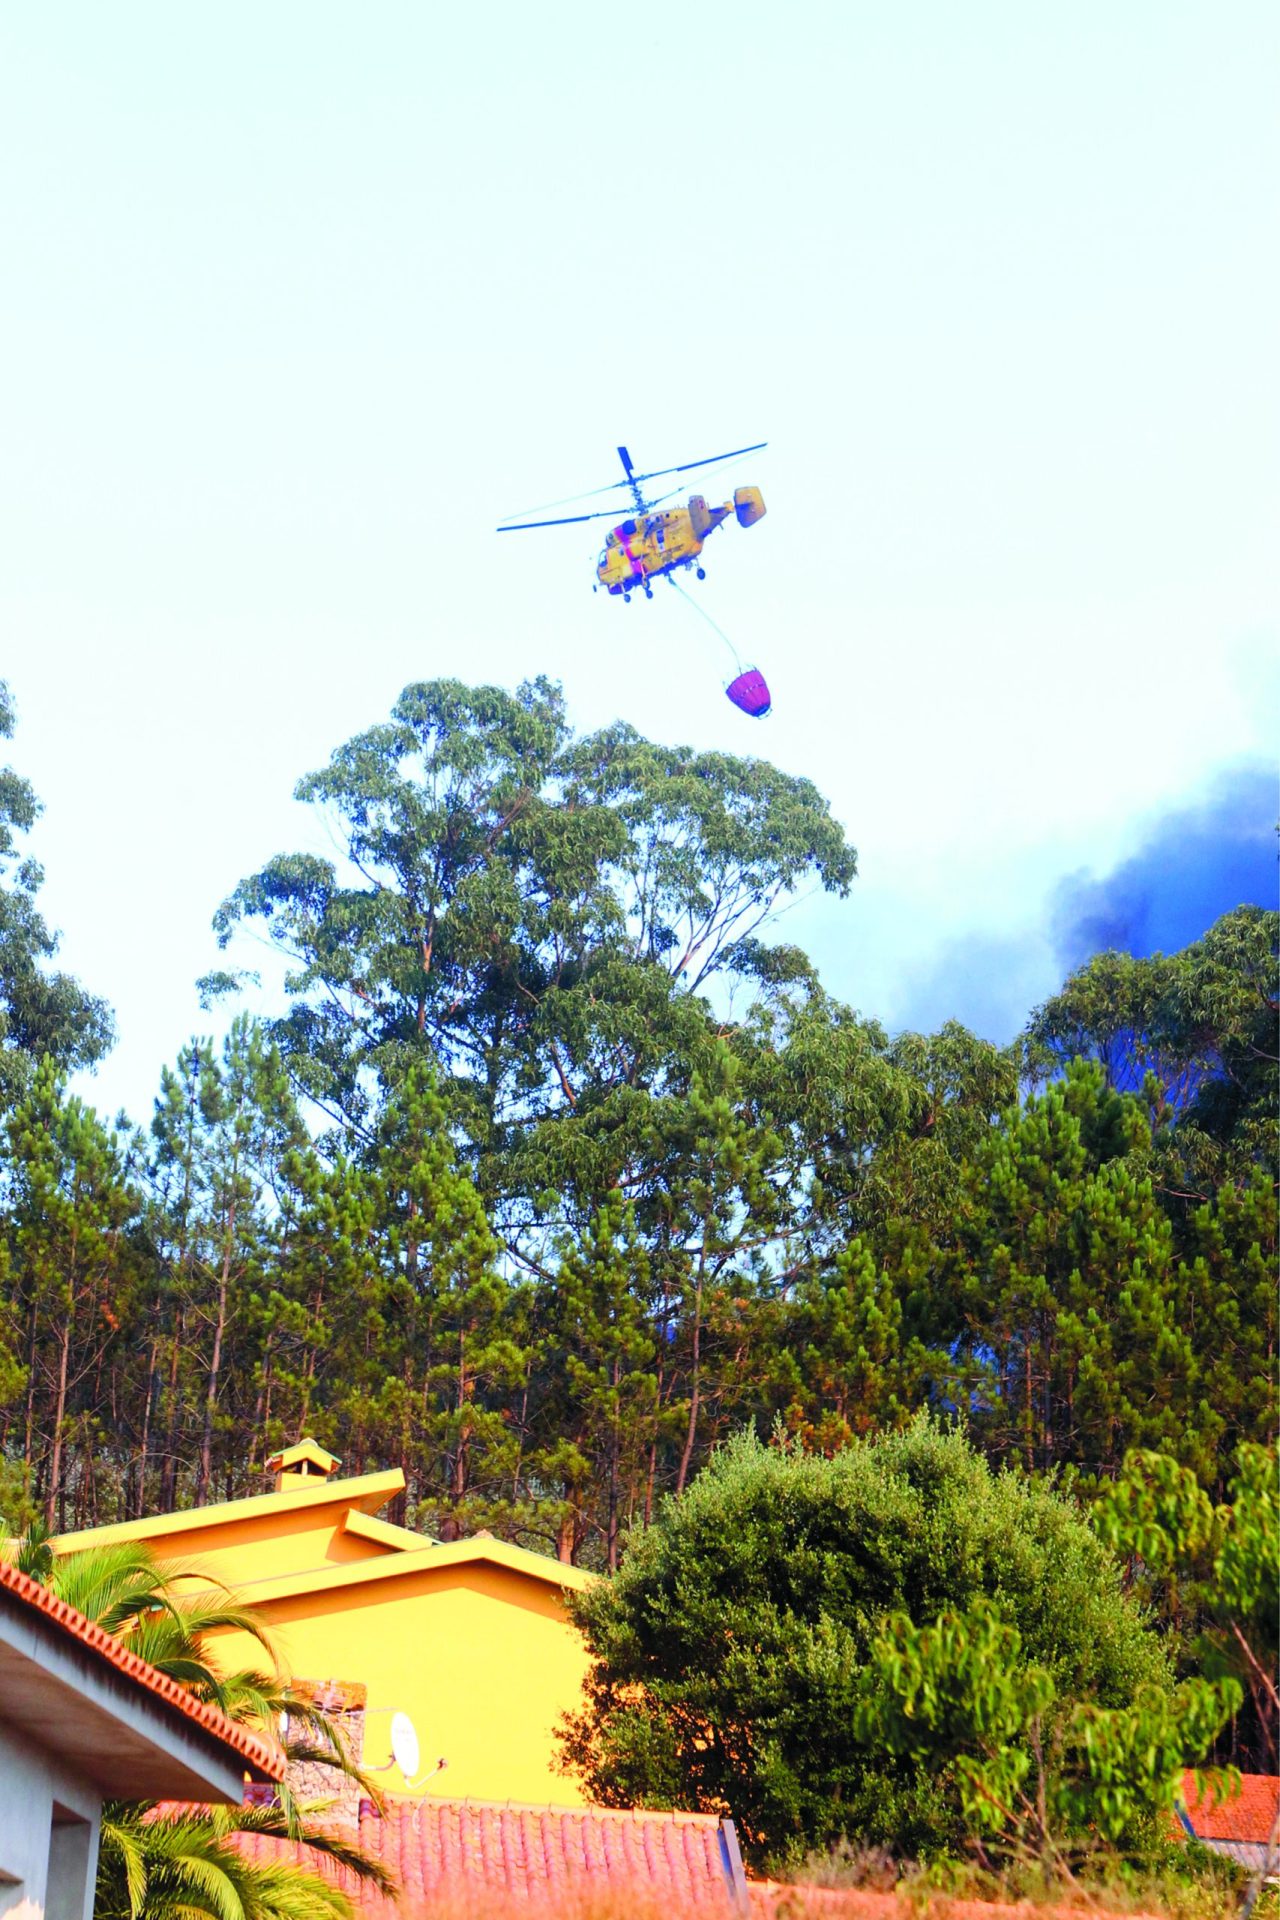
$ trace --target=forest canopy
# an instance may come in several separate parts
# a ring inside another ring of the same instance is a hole
[[[344,743],[296,792],[324,817],[335,857],[283,851],[233,888],[214,919],[226,947],[248,927],[283,956],[286,1004],[274,1020],[239,1012],[222,1038],[194,1037],[164,1069],[146,1126],[113,1128],[67,1082],[110,1042],[109,1011],[52,965],[57,943],[33,904],[41,875],[20,850],[39,803],[18,774],[0,776],[0,1487],[7,1520],[73,1527],[254,1490],[271,1451],[309,1431],[351,1468],[401,1466],[406,1517],[447,1539],[480,1526],[583,1565],[616,1568],[626,1539],[742,1428],[824,1457],[926,1411],[959,1422],[990,1463],[1070,1478],[1081,1498],[1120,1479],[1135,1448],[1168,1460],[1215,1503],[1226,1499],[1242,1446],[1275,1444],[1276,913],[1241,905],[1178,955],[1097,954],[1001,1048],[950,1021],[934,1034],[891,1033],[829,994],[807,955],[777,939],[777,911],[805,888],[849,893],[857,857],[815,786],[759,760],[653,744],[623,725],[575,736],[559,688],[541,679],[511,692],[441,680],[407,687],[387,721]],[[201,983],[207,999],[237,993],[245,978],[230,966]]]

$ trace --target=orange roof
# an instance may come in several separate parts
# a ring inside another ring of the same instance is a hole
[[[183,1686],[130,1651],[125,1644],[53,1594],[47,1587],[0,1559],[0,1588],[62,1629],[71,1638],[237,1754],[247,1768],[268,1779],[280,1780],[284,1772],[284,1758],[278,1746],[235,1722],[215,1707],[196,1698]]]
[[[1193,1773],[1185,1773],[1183,1783],[1184,1798],[1188,1815],[1197,1838],[1204,1840],[1219,1840],[1266,1846],[1280,1810],[1280,1775],[1242,1774],[1240,1794],[1214,1799],[1212,1795],[1196,1795]]]
[[[352,1895],[360,1920],[426,1920],[442,1899],[488,1899],[495,1913],[518,1903],[528,1909],[562,1911],[588,1896],[609,1895],[658,1902],[672,1912],[727,1916],[734,1912],[721,1852],[721,1824],[713,1815],[522,1806],[513,1803],[432,1800],[388,1802],[381,1816],[363,1801],[359,1821],[359,1844],[391,1871],[402,1891],[400,1900],[385,1898],[300,1844],[254,1835],[238,1835],[235,1843],[253,1859],[274,1862],[293,1858],[337,1881]]]

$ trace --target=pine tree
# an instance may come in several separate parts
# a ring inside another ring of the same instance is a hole
[[[193,1497],[197,1506],[209,1500],[219,1466],[235,1477],[247,1465],[231,1437],[236,1422],[224,1400],[242,1394],[255,1377],[252,1357],[231,1344],[250,1327],[250,1308],[271,1263],[278,1220],[273,1201],[285,1156],[302,1145],[306,1137],[280,1056],[260,1027],[241,1015],[220,1048],[195,1040],[181,1053],[177,1074],[166,1074],[153,1121],[157,1203],[151,1211],[152,1228],[165,1259],[172,1298],[168,1391],[169,1426],[161,1488],[171,1504],[182,1468],[194,1469]]]
[[[67,1094],[59,1069],[47,1058],[9,1117],[7,1132],[9,1163],[8,1261],[12,1319],[21,1329],[26,1373],[21,1457],[33,1477],[48,1527],[65,1521],[68,1484],[66,1453],[73,1436],[79,1431],[78,1469],[82,1476],[91,1473],[103,1365],[127,1321],[136,1274],[135,1254],[127,1229],[138,1217],[141,1196],[126,1183],[120,1144],[81,1100]]]
[[[498,1269],[499,1248],[472,1180],[459,1168],[446,1110],[427,1067],[413,1063],[380,1115],[369,1171],[384,1205],[390,1274],[385,1310],[397,1325],[398,1384],[385,1395],[399,1422],[397,1456],[445,1538],[454,1538],[482,1518],[500,1518],[514,1500],[518,1445],[503,1397],[525,1377],[528,1365],[525,1293]]]
[[[537,1370],[540,1382],[540,1444],[532,1453],[525,1470],[541,1484],[559,1489],[558,1498],[545,1501],[539,1520],[554,1518],[556,1551],[561,1560],[576,1561],[590,1531],[596,1533],[603,1562],[611,1571],[617,1565],[623,1531],[637,1520],[643,1500],[645,1468],[657,1414],[656,1344],[648,1310],[650,1287],[648,1258],[633,1213],[617,1190],[607,1195],[579,1240],[561,1239],[554,1268],[545,1272],[536,1288]]]

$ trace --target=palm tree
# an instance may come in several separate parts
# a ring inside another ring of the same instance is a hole
[[[142,1544],[122,1543],[55,1555],[43,1528],[35,1524],[22,1538],[0,1539],[0,1553],[200,1699],[279,1741],[287,1762],[326,1765],[376,1799],[377,1790],[353,1763],[334,1721],[280,1671],[262,1618],[191,1566],[161,1562]],[[351,1920],[352,1903],[341,1887],[287,1858],[272,1864],[251,1858],[236,1846],[236,1835],[258,1834],[303,1844],[387,1894],[397,1891],[391,1875],[352,1841],[322,1825],[330,1800],[300,1801],[286,1780],[271,1806],[157,1811],[155,1803],[110,1803],[104,1808],[94,1920]],[[219,1673],[205,1644],[209,1635],[228,1628],[250,1634],[270,1661],[270,1668]]]

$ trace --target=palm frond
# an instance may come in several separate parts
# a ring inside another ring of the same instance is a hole
[[[320,1873],[308,1871],[294,1860],[267,1862],[252,1859],[234,1844],[236,1833],[267,1831],[256,1816],[270,1809],[212,1808],[157,1818],[154,1809],[118,1805],[109,1809],[103,1821],[95,1920],[351,1920],[352,1904],[346,1892]],[[336,1864],[354,1867],[356,1862],[343,1858],[344,1848],[332,1854]],[[331,1852],[325,1836],[317,1850]]]
[[[47,1584],[54,1559],[53,1550],[49,1543],[49,1529],[43,1520],[33,1520],[23,1535],[0,1537],[0,1558],[21,1572],[43,1584]]]
[[[303,1843],[311,1850],[323,1855],[388,1896],[395,1896],[400,1891],[395,1877],[382,1863],[364,1850],[353,1837],[314,1825],[315,1816],[324,1812],[324,1802],[299,1803],[295,1801],[295,1807],[302,1829],[295,1828],[288,1810],[280,1805],[236,1808],[236,1831],[257,1833],[269,1837]]]

